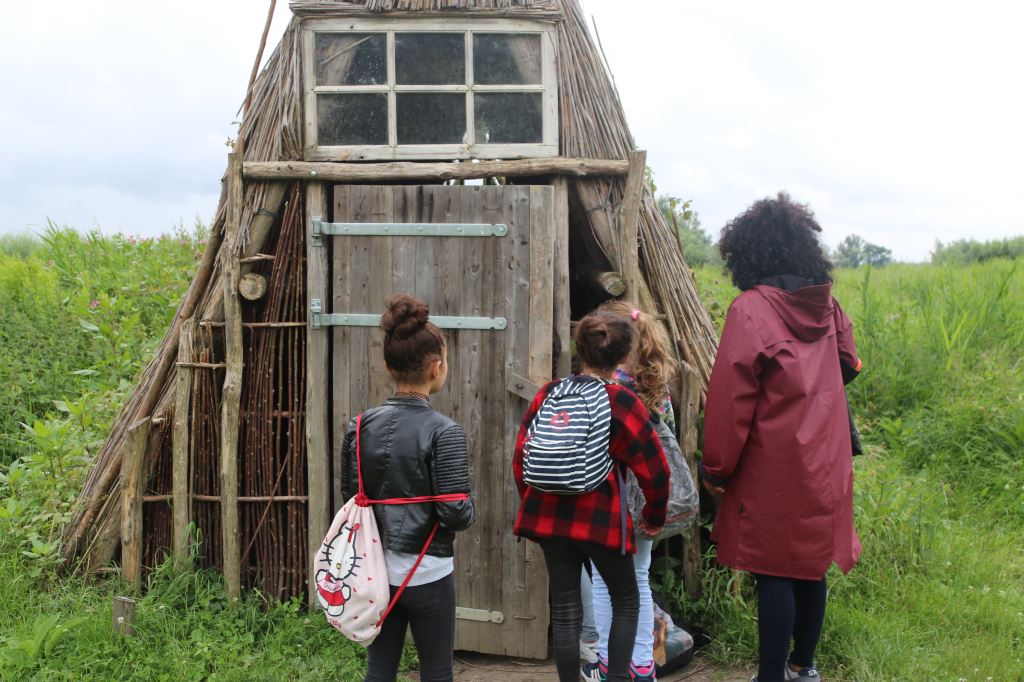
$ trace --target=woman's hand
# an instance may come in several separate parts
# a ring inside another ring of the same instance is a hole
[[[647,525],[646,521],[642,521],[640,525],[640,529],[643,534],[647,537],[652,538],[656,537],[658,533],[663,529],[661,528],[653,528]]]
[[[714,485],[704,478],[703,483],[704,488],[710,493],[714,495],[723,495],[727,492],[723,487]]]

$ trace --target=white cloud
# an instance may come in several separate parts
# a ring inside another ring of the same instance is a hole
[[[660,191],[693,200],[706,228],[713,233],[755,199],[785,188],[814,208],[832,245],[852,231],[891,248],[902,259],[926,259],[935,239],[988,238],[1024,233],[1023,210],[1016,199],[1024,180],[1024,90],[1018,85],[1024,45],[1018,38],[1024,6],[991,0],[973,3],[869,1],[853,5],[804,0],[770,3],[745,0],[711,3],[647,0],[626,5],[618,0],[583,0],[585,12],[594,16],[638,145],[647,149]],[[47,216],[79,227],[153,234],[213,213],[230,136],[265,18],[266,4],[235,0],[146,3],[112,0],[102,3],[56,0],[10,5],[0,26],[0,93],[0,231],[44,223]],[[267,52],[273,49],[290,13],[281,1]]]

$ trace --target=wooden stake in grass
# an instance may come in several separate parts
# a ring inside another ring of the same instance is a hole
[[[172,470],[173,510],[173,550],[175,557],[175,570],[180,571],[186,568],[190,554],[188,544],[188,527],[191,515],[191,501],[188,497],[188,476],[190,400],[192,392],[194,369],[191,362],[195,321],[190,318],[183,323],[178,349],[176,396],[172,437],[173,462]]]
[[[115,636],[123,636],[127,637],[134,636],[135,609],[136,605],[134,600],[128,597],[122,596],[113,596],[112,619],[112,631]]]

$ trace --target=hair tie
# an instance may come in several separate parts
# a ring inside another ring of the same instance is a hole
[[[637,309],[633,309],[631,313],[631,318],[633,321],[637,321],[641,313],[641,311]]]

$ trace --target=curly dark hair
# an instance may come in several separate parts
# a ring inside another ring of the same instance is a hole
[[[808,205],[795,203],[787,192],[779,192],[776,198],[765,198],[757,201],[742,213],[728,222],[721,232],[717,247],[736,287],[742,291],[748,290],[766,278],[785,274],[798,276],[819,283],[831,282],[833,265],[817,236],[821,229]]]

